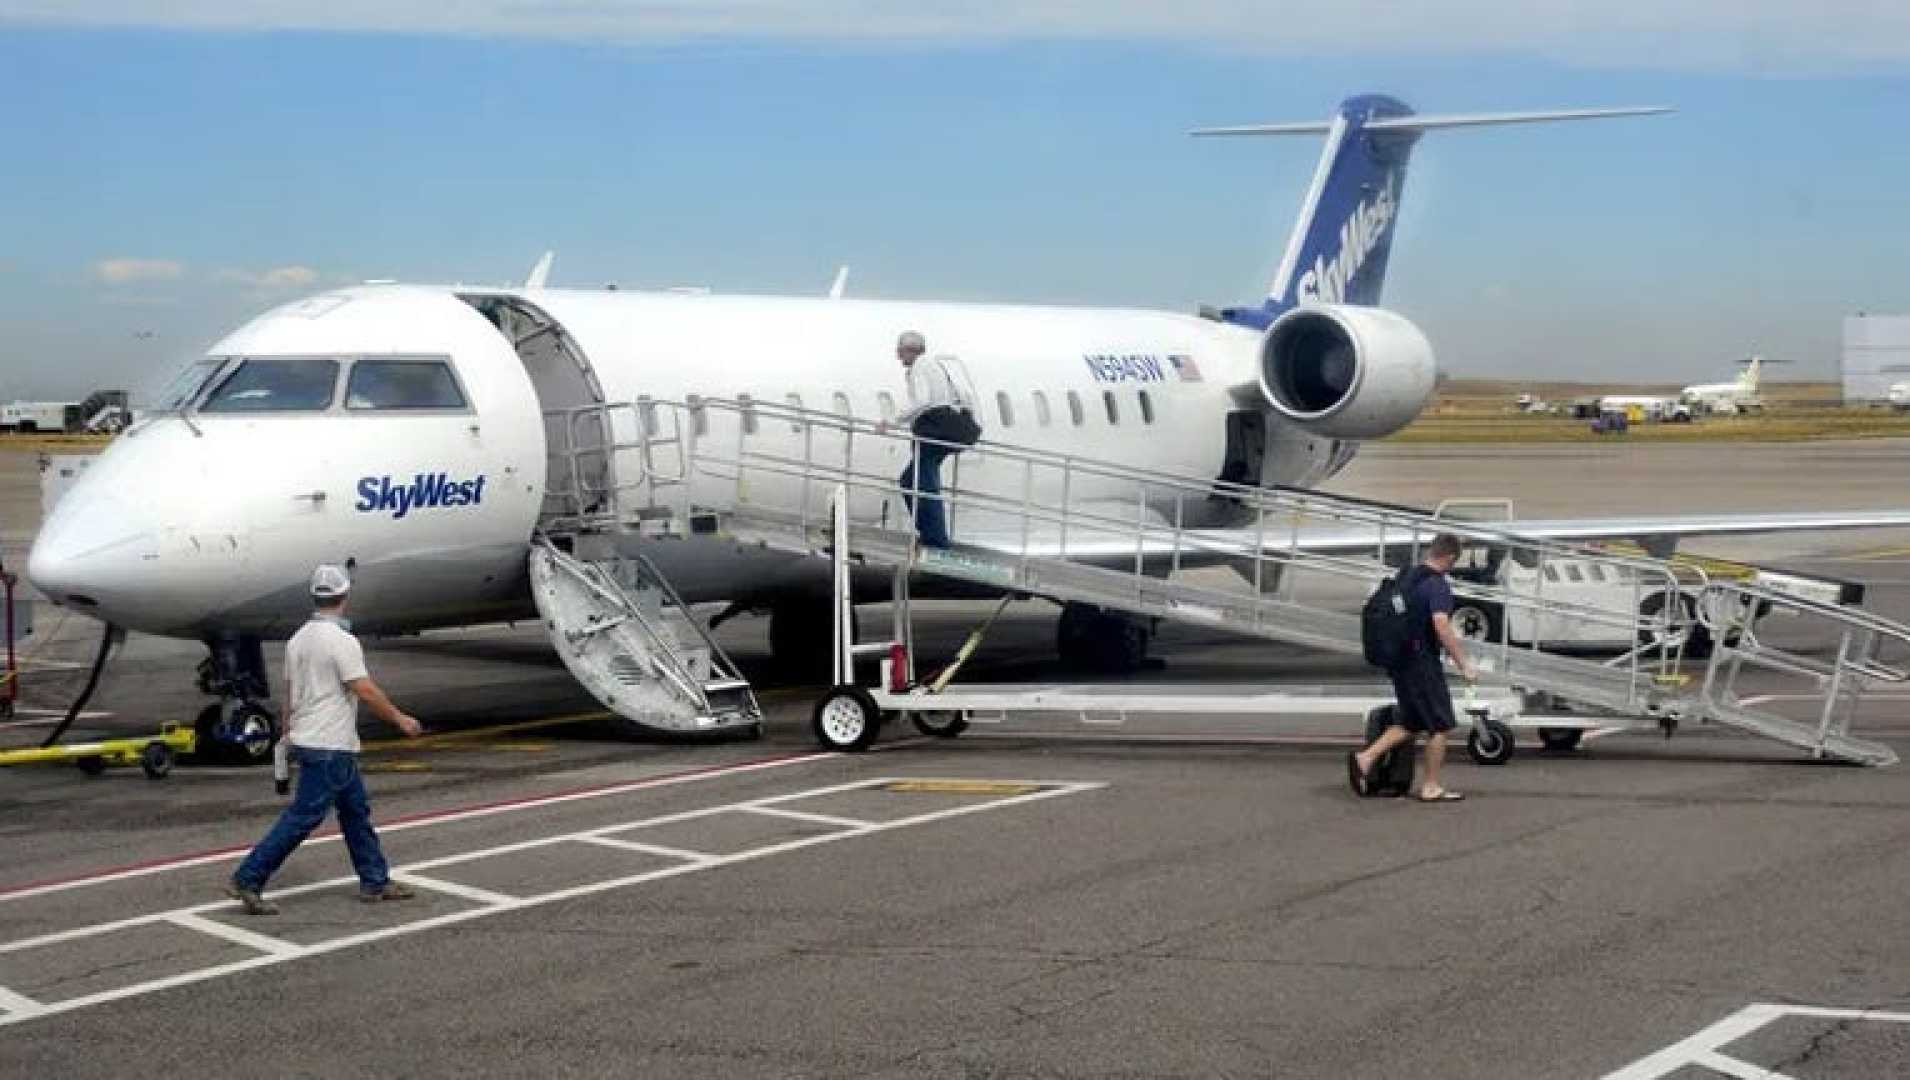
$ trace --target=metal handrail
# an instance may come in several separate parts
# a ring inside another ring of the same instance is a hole
[[[1632,648],[1616,660],[1627,665],[1628,697],[1636,700],[1653,678],[1680,665],[1690,623],[1682,602],[1664,604],[1658,613],[1644,613],[1644,599],[1654,594],[1682,597],[1709,584],[1702,568],[1521,535],[1514,530],[1430,515],[1384,504],[1305,490],[1196,479],[1147,468],[1130,468],[986,440],[969,447],[936,442],[857,418],[765,401],[699,397],[695,402],[645,401],[634,442],[617,445],[651,454],[651,443],[671,442],[681,456],[679,510],[688,517],[694,477],[735,485],[731,496],[738,507],[752,503],[749,479],[753,471],[789,477],[800,484],[794,510],[804,528],[820,526],[822,496],[835,483],[888,497],[898,492],[895,477],[858,466],[857,442],[907,446],[913,456],[925,445],[939,445],[1020,470],[1017,494],[951,483],[940,494],[952,517],[957,508],[1019,520],[1021,565],[1035,556],[1033,525],[1054,528],[1061,557],[1082,560],[1081,536],[1115,536],[1131,547],[1137,586],[1148,578],[1150,561],[1176,571],[1193,561],[1251,563],[1258,620],[1266,618],[1266,567],[1274,567],[1285,603],[1293,603],[1291,567],[1369,582],[1390,572],[1384,561],[1393,551],[1414,559],[1427,538],[1448,531],[1471,543],[1518,553],[1533,572],[1534,592],[1455,579],[1455,594],[1494,602],[1505,612],[1594,623],[1620,630],[1627,640],[1656,643]],[[1543,595],[1547,564],[1560,558],[1603,566],[1632,584],[1632,601],[1624,612]],[[1373,557],[1301,551],[1296,544],[1306,521],[1346,524],[1374,531],[1356,545]],[[1233,504],[1232,517],[1251,524],[1251,542],[1241,529],[1217,532],[1185,525],[1190,505],[1205,508],[1216,498]],[[1115,515],[1069,497],[1095,481],[1134,493],[1134,512]],[[801,436],[798,456],[751,447],[753,435],[776,423],[789,423]],[[714,453],[695,420],[713,413],[735,416],[733,449]],[[1064,495],[1054,507],[1036,498],[1037,476],[1057,484]],[[840,454],[818,461],[818,433],[840,440]],[[1498,650],[1509,657],[1511,619],[1502,617]],[[1535,633],[1529,646],[1535,654],[1547,645],[1542,633]],[[1276,538],[1284,531],[1294,541],[1283,549]]]

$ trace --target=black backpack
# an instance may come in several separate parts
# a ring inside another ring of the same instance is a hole
[[[1411,605],[1411,592],[1421,579],[1420,567],[1415,566],[1395,576],[1383,580],[1364,603],[1361,615],[1362,646],[1366,662],[1388,671],[1394,671],[1405,665],[1418,650],[1421,628]]]

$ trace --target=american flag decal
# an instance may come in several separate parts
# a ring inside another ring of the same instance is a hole
[[[1189,382],[1202,382],[1202,376],[1193,358],[1186,354],[1169,354],[1167,358],[1181,380]]]

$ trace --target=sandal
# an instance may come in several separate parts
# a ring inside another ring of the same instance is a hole
[[[1418,801],[1429,803],[1438,803],[1463,801],[1465,797],[1462,793],[1442,788],[1430,793],[1423,791],[1418,795]]]
[[[1349,785],[1354,794],[1361,797],[1368,797],[1372,794],[1370,784],[1371,780],[1370,771],[1361,770],[1356,752],[1348,752],[1346,759]]]

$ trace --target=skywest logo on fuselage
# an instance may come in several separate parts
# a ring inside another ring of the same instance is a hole
[[[1343,303],[1348,283],[1357,276],[1374,249],[1381,242],[1396,213],[1397,174],[1389,174],[1384,188],[1370,201],[1363,200],[1340,226],[1338,250],[1329,262],[1325,255],[1317,256],[1312,267],[1304,272],[1299,281],[1297,295],[1300,300],[1321,303]]]
[[[415,474],[409,483],[395,483],[390,475],[362,477],[358,482],[355,509],[362,513],[390,513],[394,520],[402,519],[413,510],[473,506],[481,504],[486,478],[483,474],[469,480],[453,481],[447,472]]]
[[[1088,354],[1083,357],[1092,376],[1096,381],[1108,383],[1137,382],[1166,382],[1167,365],[1160,356],[1149,354]]]

